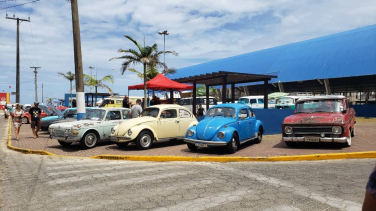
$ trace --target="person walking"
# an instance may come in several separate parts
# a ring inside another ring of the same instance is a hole
[[[142,112],[141,101],[142,100],[138,99],[136,100],[136,104],[132,106],[131,110],[129,114],[129,115],[131,118],[135,118],[140,117],[140,116]]]
[[[21,104],[19,104],[17,103],[15,108],[11,116],[12,116],[13,124],[15,128],[15,131],[16,141],[19,141],[19,134],[20,128],[22,124],[22,119],[24,116],[24,112],[21,108]]]
[[[123,108],[130,108],[129,100],[127,95],[125,95],[123,99],[123,100],[122,104]]]
[[[7,104],[5,105],[3,111],[4,109],[4,118],[7,119],[8,119],[8,111]]]
[[[41,109],[37,106],[39,106],[39,103],[38,102],[34,102],[34,106],[29,110],[29,122],[31,122],[31,127],[33,132],[34,138],[34,139],[38,137],[38,133],[40,129],[41,125]]]

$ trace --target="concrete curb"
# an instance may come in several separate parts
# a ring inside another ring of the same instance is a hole
[[[7,148],[26,154],[34,154],[54,156],[58,157],[77,158],[83,159],[84,158],[100,159],[117,160],[142,161],[166,162],[171,161],[178,161],[201,162],[252,162],[259,161],[266,162],[289,161],[304,161],[325,160],[348,159],[376,158],[376,151],[375,151],[344,153],[318,154],[305,155],[285,156],[259,157],[195,157],[173,156],[148,156],[106,155],[100,155],[89,157],[66,156],[62,155],[56,155],[52,153],[42,150],[36,150],[26,149],[15,147],[11,145],[11,122],[9,119],[9,127]]]

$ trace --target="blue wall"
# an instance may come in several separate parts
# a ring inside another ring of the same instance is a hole
[[[254,109],[254,113],[255,113],[257,119],[262,121],[264,126],[265,133],[263,134],[268,135],[277,134],[281,134],[281,125],[285,117],[286,117],[293,114],[294,110],[292,109]]]
[[[357,117],[376,117],[376,105],[350,105],[350,107],[354,108]]]
[[[70,92],[69,94],[65,94],[64,97],[64,101],[63,105],[66,107],[70,107],[70,99],[69,101],[71,94],[70,96]],[[76,94],[72,94],[72,98],[76,98]]]

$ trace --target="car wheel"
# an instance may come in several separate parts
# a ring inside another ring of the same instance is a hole
[[[286,145],[290,147],[292,147],[296,146],[296,142],[292,142],[289,141],[285,142]]]
[[[236,152],[238,148],[238,136],[234,133],[231,139],[227,145],[226,148],[227,148],[227,152],[230,154],[232,154]]]
[[[153,143],[153,135],[148,131],[142,131],[138,136],[136,140],[136,144],[138,149],[145,150],[151,148],[151,147]]]
[[[89,132],[84,135],[84,136],[81,140],[81,144],[82,144],[84,148],[91,148],[95,147],[98,141],[98,139],[97,135],[93,132]]]
[[[257,138],[256,139],[256,143],[261,143],[262,140],[263,130],[261,126],[258,131]]]
[[[28,118],[27,117],[23,117],[22,120],[22,124],[28,124],[29,122]]]
[[[349,128],[348,135],[346,141],[345,145],[344,143],[345,147],[350,147],[351,145],[351,138],[352,136],[351,131]]]
[[[119,142],[115,144],[119,147],[125,147],[130,143],[128,142]]]
[[[353,129],[351,133],[351,137],[354,137],[355,135],[355,126],[354,124]]]
[[[69,146],[73,143],[62,142],[64,141],[58,141],[60,145],[65,146]]]
[[[193,144],[189,143],[187,143],[188,148],[192,151],[196,151],[198,147]]]

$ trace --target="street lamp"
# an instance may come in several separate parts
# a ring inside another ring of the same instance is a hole
[[[162,32],[158,32],[159,35],[164,35],[164,65],[165,63],[165,36],[170,34],[167,32],[169,31],[165,30]]]

